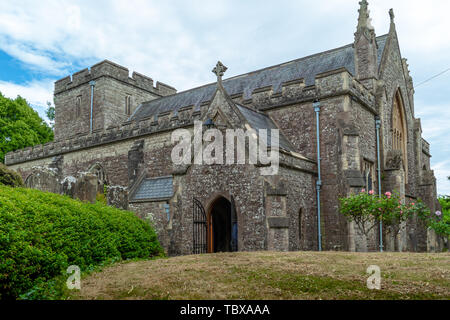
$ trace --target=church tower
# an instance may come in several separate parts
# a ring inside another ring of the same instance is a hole
[[[355,55],[355,77],[369,89],[374,89],[374,82],[378,77],[377,54],[377,47],[375,31],[373,25],[372,27],[368,7],[368,1],[363,0],[359,3],[360,5],[357,30],[355,34],[354,47]]]

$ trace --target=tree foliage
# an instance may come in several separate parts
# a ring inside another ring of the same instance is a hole
[[[15,99],[11,99],[4,97],[0,92],[0,162],[4,163],[4,158],[6,153],[20,149],[40,144],[43,144],[53,140],[53,131],[43,119],[28,104],[25,99],[21,98],[20,96]]]
[[[47,102],[48,109],[47,107],[46,111],[46,115],[47,117],[50,121],[51,128],[54,129],[54,124],[56,112],[54,105],[53,107],[50,102]]]

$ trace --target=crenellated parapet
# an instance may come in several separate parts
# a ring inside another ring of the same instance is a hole
[[[429,185],[435,185],[436,181],[435,175],[433,170],[425,170],[421,172],[419,184],[422,186]]]
[[[104,130],[99,130],[95,131],[91,134],[82,134],[72,138],[67,139],[34,146],[8,153],[5,157],[5,165],[12,165],[29,161],[61,155],[67,153],[129,139],[133,139],[154,133],[162,132],[176,128],[193,125],[194,121],[201,119],[201,113],[195,112],[194,108],[190,108],[178,113],[182,116],[178,116],[172,112],[164,113],[154,117],[135,122],[125,122],[118,126],[111,126]]]
[[[422,152],[426,154],[427,156],[431,157],[430,150],[430,145],[426,140],[422,138]]]
[[[96,64],[89,69],[87,68],[75,73],[72,76],[68,76],[55,82],[55,95],[62,92],[69,90],[97,79],[101,77],[109,77],[156,94],[162,96],[164,96],[176,93],[176,89],[170,86],[157,81],[155,86],[153,79],[139,73],[133,72],[131,78],[129,75],[129,70],[124,67],[107,60],[101,62]]]
[[[299,79],[283,83],[281,91],[277,92],[271,87],[266,87],[254,90],[251,95],[250,99],[245,100],[239,95],[231,96],[235,100],[241,100],[245,104],[251,104],[261,110],[267,110],[285,104],[296,102],[311,101],[317,99],[325,99],[337,96],[346,95],[350,95],[355,100],[359,102],[373,113],[377,113],[375,106],[375,97],[373,93],[354,77],[345,69],[341,68],[336,70],[316,75],[314,85],[306,86],[304,79]]]

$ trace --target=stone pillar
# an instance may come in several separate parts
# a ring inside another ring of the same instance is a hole
[[[287,194],[286,187],[283,181],[281,181],[275,178],[271,183],[267,181],[265,183],[265,207],[268,231],[267,248],[270,251],[289,251],[289,218],[287,215],[286,198]]]
[[[354,48],[355,70],[356,78],[366,86],[370,90],[375,89],[375,80],[378,76],[377,55],[377,45],[375,32],[374,28],[371,24],[371,20],[369,16],[368,4],[366,0],[362,0],[360,5],[357,30],[355,34],[355,38],[353,46]]]
[[[437,203],[436,180],[434,175],[434,171],[430,170],[422,170],[420,177],[419,191],[423,201],[427,206],[430,210],[431,214],[434,215],[437,210],[436,201]],[[433,230],[427,230],[427,235],[426,246],[428,252],[435,252],[439,251],[440,247],[438,241],[438,237]]]
[[[401,151],[389,151],[387,155],[386,166],[385,165],[383,186],[384,192],[396,192],[398,193],[403,204],[405,203],[405,172],[403,168]],[[386,251],[399,251],[401,252],[407,250],[407,239],[406,222],[402,222],[399,226],[390,226],[386,228],[386,242],[385,240]],[[399,228],[400,229],[398,233],[395,231]]]
[[[131,188],[140,176],[143,170],[144,158],[144,154],[143,150],[145,141],[143,140],[139,140],[134,143],[132,147],[128,153],[128,169],[129,187]]]
[[[348,186],[347,195],[359,193],[365,186],[365,181],[361,171],[360,165],[359,134],[358,129],[353,124],[343,123],[341,125],[343,133],[342,144],[342,154],[341,159],[347,186]],[[354,222],[348,222],[348,235],[349,251],[363,252],[367,252],[368,248],[368,245],[366,236],[360,232]]]

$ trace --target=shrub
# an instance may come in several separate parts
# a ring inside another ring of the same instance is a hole
[[[438,199],[443,211],[437,211],[434,215],[430,215],[426,220],[431,228],[436,231],[436,233],[442,236],[446,237],[450,237],[450,196],[442,196]]]
[[[376,195],[372,189],[368,194],[364,189],[359,193],[348,197],[339,199],[340,201],[340,212],[350,220],[355,222],[356,226],[367,239],[370,231],[377,226],[380,221],[385,225],[393,227],[393,231],[398,233],[400,223],[406,220],[414,213],[418,211],[419,205],[421,209],[421,204],[403,205],[398,194],[394,193],[388,192],[380,196]]]
[[[379,197],[371,190],[368,194],[363,189],[359,194],[348,196],[350,197],[340,199],[340,212],[347,217],[350,221],[354,221],[358,229],[367,237],[370,231],[376,226],[380,220],[384,225],[392,227],[395,236],[399,231],[401,222],[405,221],[410,217],[415,215],[425,223],[427,227],[433,229],[438,234],[446,237],[450,236],[450,197],[441,197],[439,200],[443,208],[443,212],[438,211],[435,213],[431,213],[427,206],[419,199],[411,204],[403,205],[397,193],[391,194],[390,191]]]
[[[23,186],[23,182],[21,176],[15,172],[11,170],[9,170],[6,166],[1,163],[0,164],[0,185],[5,185],[13,187],[19,187]]]
[[[69,265],[77,265],[83,270],[88,270],[107,261],[113,260],[155,257],[163,253],[156,234],[150,225],[137,217],[133,213],[106,206],[100,203],[90,204],[71,199],[68,197],[29,189],[0,186],[0,299],[15,298],[31,290],[35,290],[37,286],[63,274]]]

